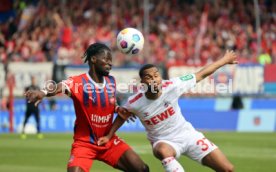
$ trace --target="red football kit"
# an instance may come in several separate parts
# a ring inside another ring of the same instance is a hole
[[[127,144],[115,135],[105,146],[98,146],[97,141],[99,138],[108,134],[111,128],[115,109],[116,97],[115,99],[116,85],[114,77],[110,76],[105,76],[103,84],[95,83],[88,73],[85,73],[78,76],[73,76],[62,82],[68,92],[68,94],[72,99],[74,104],[76,119],[74,129],[74,143],[72,144],[71,155],[68,163],[68,167],[77,166],[88,172],[92,164],[94,159],[102,161],[114,167],[115,167],[122,154],[130,148]]]

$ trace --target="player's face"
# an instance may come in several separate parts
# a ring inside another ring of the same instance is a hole
[[[162,87],[161,88],[162,83],[162,79],[161,75],[159,71],[156,67],[154,67],[144,70],[143,75],[141,79],[141,83],[143,83],[147,85],[148,87],[148,91],[154,91],[154,93],[157,93]]]
[[[112,56],[110,51],[106,50],[104,50],[104,52],[100,54],[99,53],[96,57],[95,64],[95,69],[97,73],[104,76],[108,76],[110,71],[112,67]]]

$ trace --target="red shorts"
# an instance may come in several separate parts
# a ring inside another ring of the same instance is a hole
[[[93,160],[97,160],[102,161],[111,166],[114,167],[116,166],[120,158],[127,150],[132,149],[126,143],[117,136],[115,136],[104,146],[98,146],[88,143],[78,142],[74,142],[72,146],[70,159],[69,160],[67,167],[77,166],[82,168],[85,172],[89,172],[91,165],[92,167]]]

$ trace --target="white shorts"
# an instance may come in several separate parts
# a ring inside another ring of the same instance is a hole
[[[173,147],[176,152],[176,158],[179,158],[181,154],[182,155],[185,155],[194,160],[202,164],[202,159],[207,155],[217,148],[217,146],[210,141],[200,132],[196,131],[192,131],[187,135],[180,139],[163,140],[159,140],[153,143],[152,145],[153,149],[157,144],[161,142],[166,143]]]

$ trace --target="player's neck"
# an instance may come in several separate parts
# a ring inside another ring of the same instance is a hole
[[[145,94],[146,98],[151,100],[155,100],[159,98],[162,94],[162,91],[158,91],[157,93],[153,93],[149,91],[148,90]]]
[[[90,69],[88,73],[89,73],[90,76],[93,80],[94,81],[97,83],[103,83],[104,81],[104,77],[103,76],[98,74],[92,69]]]

